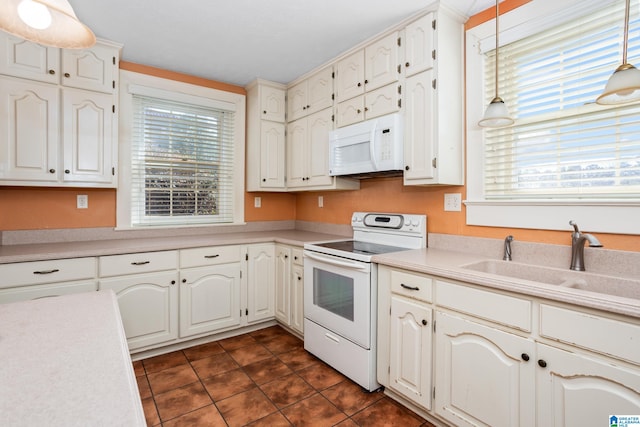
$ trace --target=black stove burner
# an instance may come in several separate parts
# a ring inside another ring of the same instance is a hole
[[[374,243],[365,242],[350,240],[341,241],[324,243],[315,244],[315,246],[323,247],[353,253],[367,255],[375,255],[408,250],[408,248],[398,247]]]

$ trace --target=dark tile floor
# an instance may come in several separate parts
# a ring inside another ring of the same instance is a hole
[[[303,342],[276,325],[262,330],[134,362],[136,376],[148,425],[168,427],[181,426],[299,426],[432,426],[427,421],[378,392],[369,393],[303,349]]]

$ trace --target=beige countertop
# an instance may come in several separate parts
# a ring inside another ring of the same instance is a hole
[[[34,244],[12,245],[0,246],[0,264],[31,261],[112,255],[129,253],[148,252],[211,246],[273,242],[301,246],[307,242],[345,239],[345,236],[297,230],[277,230],[273,231],[263,231],[209,234],[197,236],[162,237],[134,239],[122,239]]]
[[[145,419],[115,295],[110,291],[100,291],[5,304],[0,305],[0,418],[3,426],[124,426],[128,427],[146,426]]]
[[[482,286],[487,288],[513,292],[555,301],[568,303],[633,317],[640,319],[640,299],[628,298],[547,284],[539,282],[506,277],[461,268],[465,265],[487,260],[487,256],[478,255],[447,250],[428,248],[416,250],[399,252],[374,256],[373,261],[380,264],[438,276],[447,279],[451,279]]]

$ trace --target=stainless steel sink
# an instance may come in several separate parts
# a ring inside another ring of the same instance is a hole
[[[488,260],[460,266],[464,269],[504,277],[541,283],[563,287],[583,290],[596,293],[640,300],[640,280],[583,272],[526,264],[496,260]]]

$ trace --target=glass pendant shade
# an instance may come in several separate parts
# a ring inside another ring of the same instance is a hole
[[[499,127],[508,126],[514,123],[514,121],[510,116],[506,105],[500,97],[495,97],[488,106],[482,119],[479,121],[478,125],[482,127]]]
[[[640,100],[640,70],[630,64],[625,63],[619,66],[609,79],[602,94],[596,99],[596,103],[604,105],[609,105],[626,103]]]
[[[47,46],[75,49],[86,48],[93,46],[97,40],[91,30],[79,21],[67,0],[3,0],[0,4],[0,29],[19,37]]]

